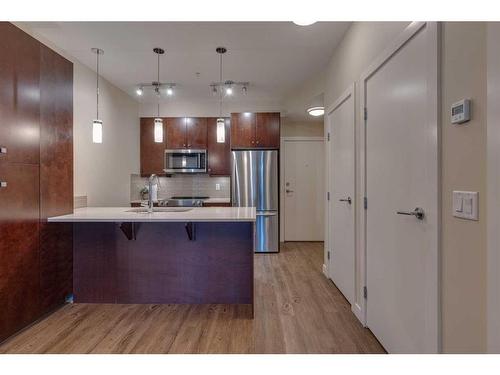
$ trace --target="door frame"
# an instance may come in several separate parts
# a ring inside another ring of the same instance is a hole
[[[279,213],[280,219],[280,242],[285,242],[285,188],[284,184],[285,178],[285,168],[286,150],[285,146],[286,142],[301,142],[310,141],[325,142],[325,138],[316,136],[301,136],[297,137],[280,137],[280,149],[282,152],[280,159],[280,206],[281,208]]]
[[[426,43],[427,65],[427,128],[431,135],[432,145],[429,151],[431,158],[436,162],[428,166],[432,179],[431,184],[434,189],[431,197],[431,204],[428,210],[428,217],[434,218],[437,227],[432,236],[431,243],[432,257],[426,260],[427,273],[425,290],[427,303],[425,307],[426,321],[426,351],[430,353],[438,353],[442,351],[441,338],[441,300],[440,243],[441,221],[441,210],[440,151],[440,133],[439,110],[440,106],[439,85],[440,74],[439,69],[439,42],[440,30],[438,22],[412,22],[370,65],[360,79],[359,123],[360,129],[359,149],[360,185],[358,200],[363,200],[367,193],[366,178],[367,174],[366,159],[366,130],[365,109],[367,97],[366,88],[367,80],[373,75],[394,55],[423,28],[427,26]],[[366,231],[367,213],[363,205],[358,205],[359,223],[358,239],[361,270],[360,274],[362,291],[366,285],[367,280],[367,254]],[[362,313],[362,322],[366,327],[367,319],[367,300],[363,298]]]
[[[352,82],[348,87],[332,104],[328,106],[325,112],[325,127],[326,131],[325,148],[325,153],[326,163],[325,161],[326,176],[325,185],[327,194],[325,197],[326,208],[325,213],[325,225],[324,270],[325,276],[332,280],[331,273],[331,261],[328,257],[328,251],[332,251],[331,246],[333,242],[332,224],[333,218],[332,212],[333,206],[328,196],[328,193],[332,194],[333,188],[332,174],[333,164],[333,147],[332,138],[334,134],[328,115],[336,110],[350,98],[352,98],[353,129],[352,127],[354,141],[353,145],[354,167],[354,179],[353,184],[354,188],[353,199],[353,210],[354,246],[355,248],[354,261],[356,265],[357,261],[356,231],[357,201],[357,166],[357,147],[356,142],[357,138],[356,133],[356,83]],[[355,289],[354,298],[354,302],[351,308],[354,314],[361,320],[359,315],[361,310],[360,303],[364,303],[359,300],[361,296],[358,292],[359,289],[356,284],[357,277],[356,266],[354,266],[353,273]]]

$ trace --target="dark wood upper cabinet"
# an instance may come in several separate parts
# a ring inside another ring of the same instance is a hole
[[[186,123],[186,138],[187,148],[192,149],[207,149],[207,118],[188,117],[185,119]]]
[[[6,160],[10,162],[39,164],[39,123],[40,111],[39,102],[40,90],[39,86],[40,72],[40,43],[20,29],[9,23],[1,22],[0,27],[1,40],[0,45],[1,50],[0,59],[0,147],[6,148],[6,153],[0,153],[0,160]]]
[[[167,149],[181,149],[185,148],[196,149],[207,149],[207,118],[191,117],[180,117],[178,118],[168,118],[166,126],[167,130],[166,133],[166,141]]]
[[[256,136],[255,143],[256,147],[267,148],[280,148],[280,113],[256,113]]]
[[[186,119],[183,117],[176,118],[166,118],[166,149],[178,149],[187,147],[186,128]]]
[[[208,174],[215,176],[227,176],[231,175],[230,162],[231,153],[230,140],[230,118],[225,119],[225,143],[217,143],[217,118],[207,118],[207,141],[208,163]]]
[[[242,113],[233,113],[231,116],[231,149],[248,149],[257,148],[278,149],[280,146],[280,113],[251,113],[246,112]]]
[[[246,112],[244,113],[235,113],[231,114],[231,148],[237,149],[240,148],[251,148],[255,147],[255,129],[256,117],[254,113]]]
[[[159,143],[154,142],[154,118],[140,118],[140,173],[144,176],[154,174],[164,174],[164,162],[165,142]],[[163,127],[164,141],[166,135],[168,140],[168,132],[164,131],[169,128],[166,125],[169,119],[163,119]]]

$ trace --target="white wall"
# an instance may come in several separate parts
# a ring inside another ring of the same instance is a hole
[[[500,103],[500,51],[498,47],[500,43],[500,23],[489,23],[487,29],[487,150],[487,198],[490,207],[500,207],[500,107],[497,103]],[[488,243],[487,264],[487,297],[488,301],[487,310],[487,348],[489,353],[500,353],[500,234],[500,216],[497,209],[490,209],[488,213],[487,239]]]
[[[96,115],[96,76],[94,72],[76,61],[74,67],[74,189],[75,195],[87,195],[89,206],[128,206],[130,202],[130,174],[139,173],[140,156],[139,151],[139,104],[128,95],[105,80],[100,78],[99,115],[103,122],[103,144],[92,144],[92,121]]]
[[[484,352],[486,347],[486,199],[485,195],[486,177],[486,50],[485,23],[442,23],[441,48],[441,172],[442,213],[441,254],[441,268],[442,348],[444,352]],[[325,105],[330,106],[352,82],[356,82],[367,67],[408,24],[404,22],[355,22],[349,29],[333,55],[326,72]],[[461,220],[453,217],[451,209],[451,190],[466,190],[479,191],[480,201],[480,216],[477,222]],[[464,98],[473,98],[472,122],[462,126],[452,126],[449,122],[449,104]],[[360,123],[360,111],[356,111],[357,130]],[[355,220],[358,227],[360,218]],[[357,274],[358,286],[360,281]]]
[[[14,24],[69,60],[74,64],[73,116],[74,168],[74,191],[75,197],[85,195],[89,206],[128,206],[130,202],[130,174],[139,172],[140,157],[139,152],[139,104],[127,94],[104,79],[100,78],[100,116],[103,121],[103,144],[92,144],[92,122],[96,114],[96,77],[95,73],[74,59],[70,54],[54,45],[41,36],[35,33],[24,24]],[[105,64],[105,59],[100,61]]]

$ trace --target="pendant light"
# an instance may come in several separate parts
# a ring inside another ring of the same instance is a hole
[[[157,81],[155,82],[156,88],[155,86],[155,91],[158,100],[157,105],[157,116],[154,120],[154,143],[163,143],[163,121],[160,117],[160,96],[161,98],[160,91],[160,55],[164,54],[164,50],[160,48],[154,48],[153,50],[157,55]]]
[[[216,130],[217,138],[217,143],[225,143],[225,120],[222,116],[222,111],[223,91],[219,89],[219,117],[217,120]],[[223,56],[228,50],[224,47],[218,47],[216,50],[220,57],[220,78],[219,82],[223,82],[223,66],[222,64]]]
[[[104,54],[104,50],[97,48],[92,48],[91,51],[96,54],[96,119],[93,120],[92,129],[92,139],[93,143],[102,143],[102,137],[103,133],[102,124],[102,120],[99,119],[99,56]]]

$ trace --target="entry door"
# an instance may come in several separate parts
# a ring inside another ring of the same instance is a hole
[[[367,288],[367,325],[389,353],[411,353],[434,352],[438,350],[438,305],[437,301],[438,289],[437,264],[438,203],[437,114],[436,110],[437,102],[437,41],[435,25],[424,24],[419,26],[413,24],[405,31],[412,30],[412,34],[364,80],[364,102],[367,110],[366,129],[366,189],[367,199],[366,224]]]
[[[329,276],[351,305],[354,303],[355,285],[355,230],[354,226],[355,208],[355,175],[355,164],[354,135],[355,129],[353,89],[350,89],[340,100],[339,104],[328,114],[328,119],[330,135],[331,161],[330,180],[331,197],[329,206],[330,210],[330,253]]]
[[[284,241],[323,241],[324,225],[324,141],[320,140],[289,140],[284,142],[284,186]]]

